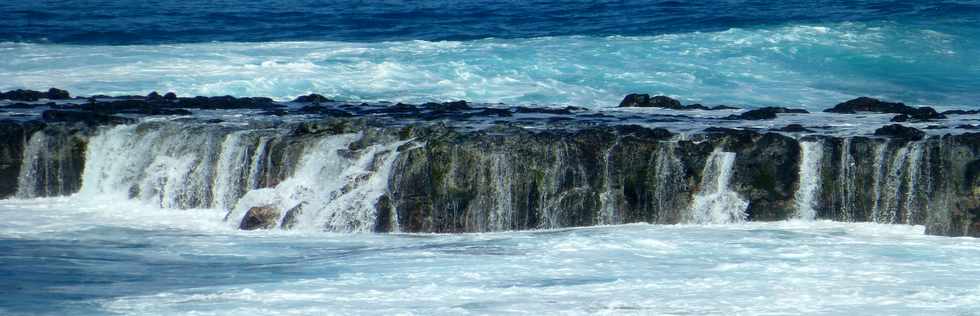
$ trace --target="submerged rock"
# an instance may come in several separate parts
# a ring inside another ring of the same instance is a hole
[[[245,230],[268,229],[276,227],[281,213],[281,211],[273,206],[257,206],[249,209],[244,216],[239,226],[239,229]]]

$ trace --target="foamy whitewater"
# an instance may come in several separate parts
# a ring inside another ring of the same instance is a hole
[[[62,87],[78,95],[144,95],[152,91],[173,91],[181,95],[270,96],[284,101],[313,91],[338,100],[416,102],[459,100],[493,103],[614,107],[627,93],[644,92],[675,96],[688,103],[723,104],[742,106],[794,106],[818,110],[857,96],[871,96],[914,104],[968,107],[978,106],[980,79],[980,43],[973,28],[940,31],[891,23],[847,23],[839,23],[641,36],[558,36],[523,39],[483,39],[467,41],[311,42],[214,43],[135,45],[120,46],[0,43],[0,90],[27,87]]]
[[[975,239],[924,236],[920,226],[833,223],[827,221],[661,226],[643,224],[574,229],[457,235],[346,234],[270,231],[241,233],[223,223],[224,212],[209,210],[164,210],[112,199],[76,198],[9,200],[0,203],[0,244],[8,305],[0,313],[49,314],[215,315],[360,314],[652,314],[835,314],[974,315],[980,302],[980,286],[972,276],[980,272],[980,244]]]
[[[0,202],[0,315],[961,315],[980,315],[980,239],[927,236],[925,226],[883,223],[931,224],[951,232],[952,205],[964,211],[971,157],[962,135],[976,129],[977,115],[950,115],[946,120],[915,120],[903,124],[927,132],[929,139],[912,141],[872,137],[895,113],[836,114],[820,111],[859,96],[934,108],[969,110],[980,108],[980,0],[816,0],[806,1],[628,0],[567,2],[510,0],[326,1],[299,0],[201,1],[170,0],[0,0],[0,90],[61,88],[81,97],[175,92],[179,96],[270,97],[282,102],[315,92],[336,101],[322,103],[360,113],[348,122],[383,118],[352,131],[300,112],[309,102],[284,102],[285,116],[257,114],[267,109],[194,109],[193,117],[142,117],[138,123],[103,126],[58,122],[42,129],[28,120],[54,121],[41,112],[62,107],[0,101],[0,120],[12,128],[0,145],[0,171],[23,159],[5,186],[13,197]],[[709,127],[768,131],[795,123],[817,131],[793,134],[791,151],[754,150],[695,137]],[[793,201],[767,209],[745,191],[746,170],[795,155],[799,143],[798,169],[775,169],[750,185],[788,192]],[[419,154],[428,144],[392,130],[438,118],[456,132],[499,127],[460,145],[437,128],[420,131],[444,148]],[[683,111],[655,108],[614,108],[630,93],[670,96],[686,104],[738,106],[741,110]],[[466,100],[477,108],[454,112],[377,115],[392,104]],[[770,121],[720,119],[762,105],[803,108],[812,114],[782,114]],[[674,138],[637,142],[625,124],[669,129]],[[558,137],[587,126],[611,128],[565,141],[527,136],[532,132]],[[555,114],[513,112],[499,104],[550,108]],[[412,234],[408,231],[468,231],[493,233]],[[769,184],[775,178],[797,184],[794,188]],[[59,101],[76,108],[87,99]],[[628,171],[656,177],[626,177]],[[804,137],[814,132],[835,137]]]

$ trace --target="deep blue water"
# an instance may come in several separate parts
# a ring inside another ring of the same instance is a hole
[[[286,41],[333,41],[468,40],[486,38],[522,38],[576,35],[603,36],[613,35],[636,36],[800,24],[878,21],[963,24],[976,23],[980,14],[980,1],[862,1],[828,0],[800,1],[737,0],[655,1],[519,1],[515,0],[405,1],[220,0],[214,1],[154,0],[78,0],[44,1],[2,1],[0,9],[0,41],[88,44],[143,44],[227,41],[239,42]]]

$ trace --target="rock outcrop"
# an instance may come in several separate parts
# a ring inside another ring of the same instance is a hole
[[[281,214],[280,210],[272,206],[258,206],[250,208],[242,219],[238,229],[246,230],[267,229],[276,227],[278,224],[279,218]]]
[[[699,209],[708,191],[729,197],[743,220],[766,221],[800,217],[800,204],[813,208],[814,219],[926,225],[928,234],[977,237],[980,225],[980,133],[930,134],[906,125],[886,125],[870,135],[831,136],[812,132],[823,128],[792,125],[765,132],[748,124],[740,128],[727,127],[738,122],[711,118],[704,122],[730,124],[677,135],[665,129],[620,123],[620,117],[600,115],[576,108],[543,109],[490,107],[461,102],[380,107],[330,103],[312,104],[298,110],[251,99],[241,104],[261,104],[258,109],[308,115],[297,119],[262,119],[229,124],[191,117],[135,121],[155,109],[176,109],[181,100],[213,100],[152,95],[134,100],[106,99],[79,106],[57,104],[32,119],[0,120],[0,196],[37,197],[77,193],[84,183],[91,190],[109,190],[168,208],[224,208],[241,229],[291,229],[315,227],[338,231],[413,232],[476,232],[552,228],[644,222],[668,224],[692,222],[716,208]],[[239,102],[217,97],[218,105],[197,104],[200,108],[231,107]],[[484,125],[470,125],[458,119],[481,118]],[[508,115],[533,114],[519,119],[497,122]],[[782,112],[772,108],[757,112],[766,117]],[[636,97],[639,103],[673,104]],[[684,117],[653,117],[658,120],[688,120]]]
[[[836,105],[832,108],[824,110],[826,112],[848,114],[854,114],[858,112],[867,112],[886,113],[903,114],[914,120],[924,120],[943,119],[947,117],[930,107],[921,107],[917,108],[905,105],[904,103],[897,103],[881,101],[877,99],[866,97],[860,97]]]

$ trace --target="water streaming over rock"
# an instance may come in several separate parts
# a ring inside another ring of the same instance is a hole
[[[271,228],[363,232],[483,232],[645,222],[660,223],[728,223],[740,221],[826,218],[841,221],[925,224],[936,234],[970,233],[976,193],[976,144],[966,137],[937,137],[915,142],[864,137],[807,137],[799,139],[773,134],[736,134],[689,138],[637,134],[636,128],[602,128],[572,132],[536,132],[504,128],[490,133],[453,131],[439,125],[406,129],[362,126],[348,122],[219,124],[194,121],[148,120],[135,124],[100,127],[60,124],[34,127],[15,156],[21,160],[14,186],[18,197],[27,198],[74,194],[136,200],[165,208],[226,210],[228,225],[245,228]],[[245,223],[261,219],[259,227]]]
[[[816,218],[817,211],[814,209],[817,207],[821,176],[821,162],[823,158],[823,144],[819,141],[800,141],[800,145],[802,157],[799,169],[799,183],[798,188],[794,196],[796,211],[795,217],[804,220],[812,220]]]
[[[690,210],[691,222],[696,223],[729,223],[745,221],[747,217],[746,210],[748,203],[729,187],[731,180],[736,154],[731,152],[723,152],[720,148],[716,148],[709,157],[705,165],[699,192],[694,197]]]

